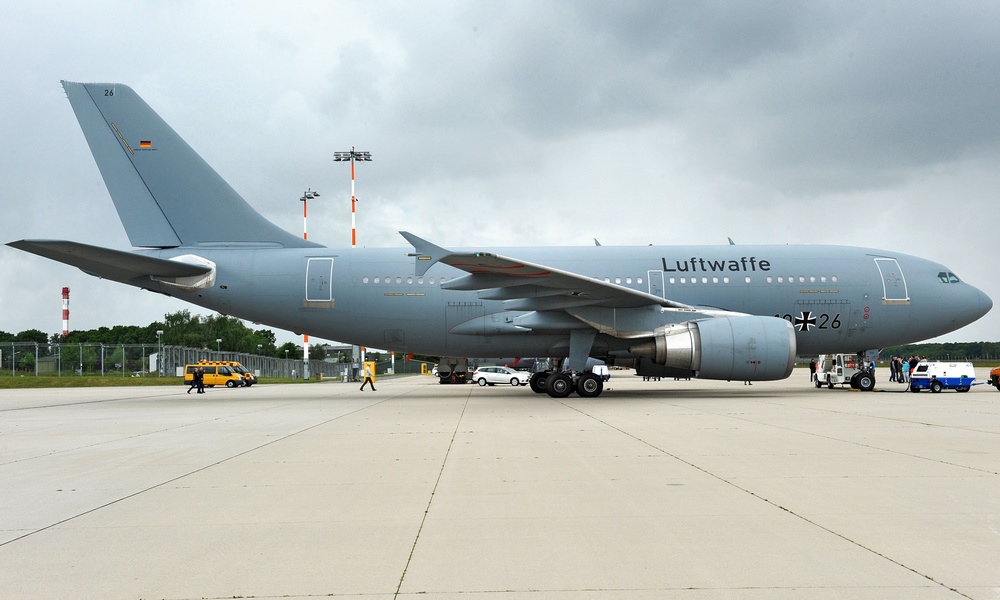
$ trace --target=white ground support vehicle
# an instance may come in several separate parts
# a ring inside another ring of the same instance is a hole
[[[969,362],[921,361],[916,367],[910,378],[910,390],[915,393],[923,389],[928,389],[936,394],[944,389],[953,389],[959,392],[967,392],[974,385],[975,373],[973,364]]]
[[[817,367],[817,377],[815,384],[817,388],[827,385],[829,389],[833,389],[835,385],[849,385],[853,388],[863,391],[872,391],[875,386],[875,377],[868,364],[857,355],[851,354],[831,354],[829,355],[820,355]]]

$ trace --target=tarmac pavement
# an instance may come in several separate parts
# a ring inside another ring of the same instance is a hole
[[[344,598],[539,599],[600,598],[765,599],[810,598],[1000,599],[1000,392],[983,384],[967,393],[908,393],[895,383],[880,382],[876,392],[815,389],[802,368],[780,382],[647,381],[617,370],[601,398],[555,400],[526,388],[441,385],[428,376],[380,377],[376,393],[338,382],[209,389],[205,395],[186,395],[184,386],[0,391],[0,598]]]

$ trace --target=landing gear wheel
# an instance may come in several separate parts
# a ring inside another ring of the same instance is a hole
[[[942,391],[943,385],[938,381],[936,380],[931,382],[930,389],[932,393],[938,393]]]
[[[855,373],[855,374],[851,376],[850,383],[850,387],[853,389],[859,389],[859,385],[858,381],[859,377],[862,374],[858,373]]]
[[[546,391],[550,397],[557,398],[563,398],[568,397],[574,388],[572,380],[568,374],[562,373],[553,373],[545,382]]]
[[[576,388],[578,396],[586,398],[591,398],[599,396],[603,390],[603,382],[601,378],[592,373],[586,373],[578,380]]]
[[[537,372],[530,377],[529,384],[531,390],[536,393],[546,393],[545,383],[550,374],[549,372]]]
[[[875,386],[875,380],[874,376],[868,373],[859,373],[856,379],[857,388],[865,393],[873,390]]]

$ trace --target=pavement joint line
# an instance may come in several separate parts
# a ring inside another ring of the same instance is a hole
[[[775,402],[761,402],[764,404],[788,408],[795,408],[831,414],[842,415],[861,416],[874,419],[884,420],[892,422],[914,424],[936,427],[944,429],[957,429],[963,431],[970,431],[992,435],[1000,435],[1000,432],[991,431],[972,427],[962,427],[951,425],[945,425],[909,419],[905,419],[883,415],[851,413],[851,412],[784,402]],[[975,410],[969,410],[963,405],[958,412],[977,414],[985,414],[990,415],[993,413]],[[983,406],[991,406],[985,402],[982,402]],[[901,406],[894,403],[890,406]],[[909,406],[909,404],[903,403],[902,406]]]
[[[829,440],[896,455],[908,457],[943,465],[972,471],[989,475],[1000,475],[1000,472],[928,457],[873,445],[852,440],[822,434],[815,432],[805,431],[736,415],[720,413],[702,409],[696,409],[706,414],[717,416],[725,416],[732,419],[815,437],[822,439]],[[864,416],[869,418],[882,419],[940,429],[956,429],[991,435],[997,435],[992,432],[985,432],[977,429],[958,427],[901,419],[893,419],[876,415],[859,415],[847,412],[805,407],[808,409],[842,415]],[[767,404],[785,407],[799,407],[791,404],[767,402]]]
[[[0,466],[44,458],[88,448],[98,447],[105,444],[116,443],[126,440],[135,439],[143,437],[205,424],[224,419],[233,418],[232,414],[194,422],[186,423],[181,425],[153,430],[117,438],[50,452],[43,454],[21,458],[6,462],[0,462]],[[240,412],[238,415],[246,415],[264,411],[282,408],[296,404],[298,402],[288,402],[282,404]],[[147,400],[157,398],[150,396],[122,399],[118,400]],[[29,407],[32,408],[55,408],[69,405],[59,404],[45,407]],[[73,404],[89,404],[89,402]]]
[[[638,436],[622,429],[563,401],[557,401],[567,407],[657,451],[697,470],[748,495],[815,527],[839,538],[861,549],[877,556],[949,591],[971,600],[972,597],[922,572],[838,532],[788,508],[780,505],[703,467],[669,452]],[[702,411],[711,414],[716,414],[709,411]],[[756,422],[740,418],[749,422]]]
[[[190,476],[225,463],[234,459],[288,439],[329,423],[382,404],[395,398],[395,396],[377,401],[307,427],[234,454],[230,456],[145,488],[125,495],[121,497],[42,527],[28,532],[22,535],[0,543],[0,547],[5,546],[87,515],[116,504],[123,501],[178,481]],[[250,411],[243,414],[249,414],[256,411]]]
[[[140,400],[173,396],[173,391],[165,393],[144,395],[140,396],[135,396],[124,398],[119,398],[92,400],[41,405],[23,406],[18,407],[0,408],[0,412],[22,411],[49,408],[54,408],[92,404],[109,403],[125,401]]]
[[[467,409],[472,396],[472,390],[470,389],[467,394],[447,448],[444,454],[440,469],[429,497],[422,518],[405,564],[399,579],[399,582],[392,598],[399,598],[401,593],[401,589],[418,544],[432,504],[449,458],[455,441],[464,418]]]

